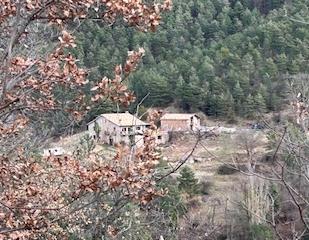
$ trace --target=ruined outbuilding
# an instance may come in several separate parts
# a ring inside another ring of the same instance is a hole
[[[162,130],[167,131],[197,131],[199,130],[201,126],[200,121],[200,117],[195,114],[174,113],[167,113],[162,116],[162,117],[160,121],[161,127]]]

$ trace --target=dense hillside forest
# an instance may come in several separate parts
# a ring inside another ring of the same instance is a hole
[[[281,109],[285,102],[289,89],[288,76],[308,72],[309,46],[309,26],[307,22],[309,14],[309,0],[285,0],[189,0],[176,0],[172,12],[164,16],[163,23],[156,33],[143,33],[116,23],[111,26],[102,25],[91,22],[87,22],[81,26],[79,37],[79,47],[75,52],[86,67],[91,69],[90,80],[99,80],[102,75],[111,75],[114,66],[125,59],[127,52],[140,47],[145,47],[146,53],[140,68],[129,78],[129,85],[134,91],[139,101],[149,93],[148,97],[143,103],[146,107],[155,106],[164,107],[174,103],[185,111],[195,111],[200,110],[209,116],[224,117],[232,119],[236,116],[251,117],[257,112],[276,111]],[[100,108],[94,107],[97,112],[107,111],[106,104],[101,104]]]
[[[309,240],[309,0],[51,0],[0,0],[0,167],[0,239],[108,240]],[[184,114],[162,117],[165,111],[176,112],[196,112],[201,121],[193,114]],[[144,122],[132,115],[117,113],[129,110]],[[98,114],[116,112],[108,116]]]

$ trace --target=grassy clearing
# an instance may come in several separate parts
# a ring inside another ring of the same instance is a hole
[[[225,164],[233,164],[233,157],[238,156],[240,164],[246,162],[246,151],[241,144],[238,143],[235,135],[223,134],[216,138],[203,140],[198,146],[191,159],[187,163],[194,171],[196,177],[201,181],[208,182],[212,186],[207,190],[208,194],[202,197],[201,203],[198,210],[191,210],[196,212],[197,215],[204,214],[208,215],[212,213],[215,202],[216,213],[213,221],[217,223],[224,223],[226,220],[226,209],[239,209],[235,204],[243,199],[242,184],[247,181],[247,176],[244,175],[236,171],[232,174],[226,175],[218,174],[218,168]],[[162,150],[163,155],[171,162],[177,161],[192,149],[195,140],[193,136],[191,139],[181,140],[177,141],[171,146]],[[254,149],[256,156],[264,155],[265,151],[266,138],[261,134],[254,146]]]

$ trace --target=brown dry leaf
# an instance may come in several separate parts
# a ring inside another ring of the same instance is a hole
[[[118,230],[114,227],[110,225],[108,227],[108,231],[107,229],[108,234],[112,237],[116,237],[117,233],[118,235]]]

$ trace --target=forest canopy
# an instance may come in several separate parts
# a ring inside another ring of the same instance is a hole
[[[172,12],[163,17],[163,23],[156,33],[148,33],[140,32],[116,23],[111,26],[106,26],[91,22],[87,22],[81,26],[78,41],[78,47],[74,53],[82,60],[81,64],[91,69],[90,79],[94,80],[103,74],[112,74],[111,70],[116,63],[124,59],[128,50],[133,50],[139,47],[144,47],[146,51],[142,66],[129,79],[130,88],[134,91],[137,97],[137,102],[149,94],[143,105],[147,107],[153,106],[164,107],[174,103],[185,111],[193,111],[200,110],[210,116],[234,118],[234,116],[253,117],[257,112],[261,113],[280,110],[285,105],[288,92],[289,78],[296,74],[308,72],[309,42],[308,11],[309,1],[305,0],[286,1],[282,0],[265,0],[261,1],[251,0],[228,1],[218,0],[180,0],[175,1]],[[108,111],[101,104],[99,109],[97,105],[92,109],[97,113]]]

